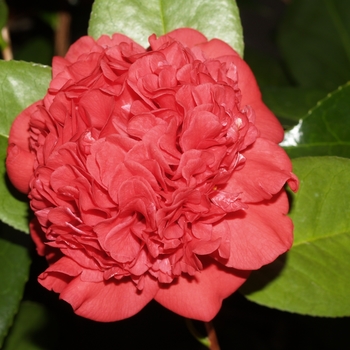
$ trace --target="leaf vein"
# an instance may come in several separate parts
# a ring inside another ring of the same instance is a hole
[[[161,21],[162,28],[163,32],[162,34],[166,34],[165,18],[164,13],[162,2],[162,0],[159,0],[160,17]]]
[[[292,248],[305,244],[309,244],[314,242],[322,240],[327,239],[341,235],[350,233],[349,231],[341,231],[343,232],[339,232],[322,236],[317,237],[313,237],[306,240],[299,241],[295,243],[294,243]]]

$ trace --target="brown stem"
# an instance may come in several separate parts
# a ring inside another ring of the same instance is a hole
[[[2,51],[2,55],[4,60],[8,61],[13,59],[13,55],[11,45],[9,33],[8,27],[6,26],[2,28],[1,33],[2,37],[7,44],[7,45]]]
[[[207,331],[210,344],[210,350],[220,350],[220,348],[216,334],[216,332],[212,322],[205,322],[206,331]]]
[[[58,22],[55,34],[55,51],[56,55],[63,56],[65,55],[69,47],[70,37],[70,31],[71,17],[70,13],[66,12],[59,12],[58,15]]]

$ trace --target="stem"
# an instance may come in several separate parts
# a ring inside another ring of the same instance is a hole
[[[58,22],[57,27],[55,33],[55,54],[60,56],[64,56],[66,53],[69,47],[70,39],[70,31],[71,17],[70,13],[66,12],[59,12],[58,15]]]
[[[209,349],[212,350],[220,350],[220,348],[216,334],[215,329],[212,322],[205,322],[205,327],[208,334],[206,337],[201,335],[198,331],[194,326],[193,321],[190,319],[186,319],[186,324],[190,332],[198,341]]]
[[[7,45],[2,49],[2,55],[4,60],[8,61],[13,59],[13,55],[10,40],[9,31],[7,26],[6,26],[2,28],[1,33],[3,39]]]
[[[210,342],[208,337],[203,337],[197,330],[194,326],[194,325],[191,319],[185,319],[186,325],[190,332],[197,340],[198,341],[205,346],[210,349]]]
[[[209,349],[212,350],[220,350],[220,348],[216,334],[216,332],[212,322],[205,322],[205,326],[207,331],[210,345]]]

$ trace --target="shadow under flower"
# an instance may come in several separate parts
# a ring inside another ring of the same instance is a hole
[[[286,264],[288,256],[288,252],[280,256],[273,262],[269,264],[264,266],[260,269],[252,272],[249,278],[239,290],[243,295],[248,295],[263,289],[280,275]]]

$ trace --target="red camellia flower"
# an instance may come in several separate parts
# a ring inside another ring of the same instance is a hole
[[[153,299],[172,311],[187,317],[207,321],[216,315],[224,299],[239,288],[251,271],[271,262],[292,246],[292,221],[287,217],[288,201],[283,187],[287,181],[293,190],[297,189],[298,181],[291,171],[291,161],[278,145],[283,137],[283,130],[275,117],[262,102],[257,84],[248,66],[230,46],[218,39],[208,40],[201,33],[192,29],[179,29],[158,38],[154,34],[149,38],[150,48],[146,50],[124,35],[103,36],[96,41],[90,37],[83,37],[72,45],[65,58],[55,57],[53,61],[53,77],[46,96],[23,111],[16,119],[10,132],[7,165],[9,177],[18,190],[29,194],[31,207],[36,217],[29,227],[39,253],[47,257],[49,268],[39,276],[40,283],[71,304],[77,314],[99,321],[115,321],[134,315]]]

